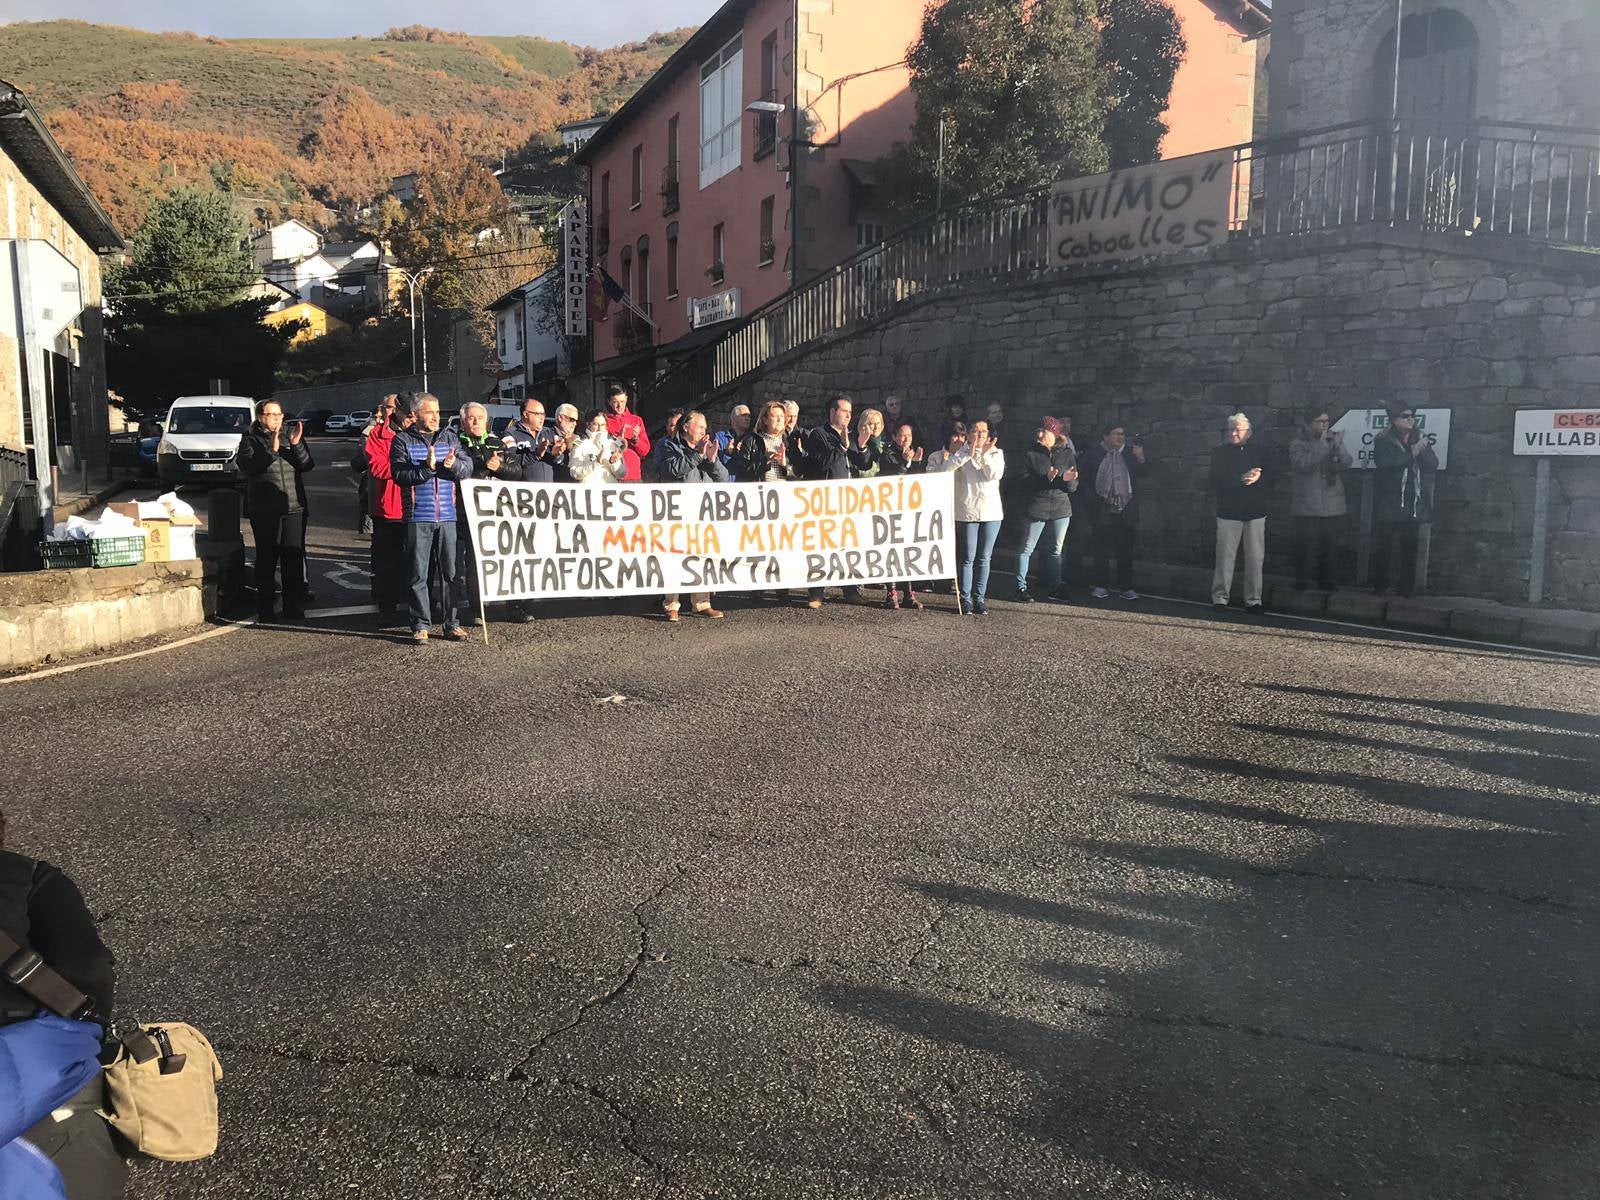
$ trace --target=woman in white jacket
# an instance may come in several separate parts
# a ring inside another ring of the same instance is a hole
[[[618,482],[625,473],[622,441],[608,434],[605,412],[595,411],[586,419],[582,435],[571,448],[568,455],[568,473],[574,482],[586,484],[608,484]]]
[[[955,445],[937,465],[931,457],[928,469],[953,471],[955,475],[955,513],[960,556],[959,575],[960,600],[964,611],[975,616],[986,615],[986,593],[993,549],[999,533],[1003,515],[1000,484],[1005,468],[1003,451],[990,439],[988,421],[978,420],[971,423],[965,444]]]

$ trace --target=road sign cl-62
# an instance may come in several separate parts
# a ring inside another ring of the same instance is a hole
[[[1600,455],[1600,410],[1574,410],[1520,410],[1515,413],[1514,454],[1520,456],[1591,456]]]

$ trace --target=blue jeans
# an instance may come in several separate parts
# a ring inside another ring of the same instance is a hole
[[[457,530],[454,522],[407,522],[405,529],[405,560],[409,571],[407,592],[410,624],[414,633],[432,628],[429,591],[430,562],[438,574],[446,630],[456,628],[460,625],[457,563]]]
[[[959,579],[960,600],[964,608],[985,604],[992,553],[1002,522],[996,521],[957,522],[958,543],[960,550]]]
[[[1017,564],[1017,588],[1020,593],[1028,589],[1028,577],[1032,556],[1042,534],[1045,538],[1044,555],[1044,592],[1054,594],[1062,584],[1062,554],[1070,521],[1069,517],[1051,519],[1029,520]]]

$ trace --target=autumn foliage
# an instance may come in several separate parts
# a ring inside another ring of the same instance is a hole
[[[417,26],[394,29],[380,38],[227,40],[182,34],[155,34],[73,20],[8,25],[6,78],[30,96],[88,184],[126,234],[138,229],[155,199],[187,186],[225,193],[245,219],[267,223],[293,216],[324,229],[350,225],[359,211],[384,192],[393,176],[465,158],[491,164],[552,133],[556,124],[608,110],[626,99],[692,31],[682,30],[610,50],[595,50],[532,37],[480,37]]]

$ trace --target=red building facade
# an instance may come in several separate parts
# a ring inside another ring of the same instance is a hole
[[[873,199],[873,163],[908,135],[916,111],[905,56],[918,35],[927,0],[727,0],[698,31],[574,156],[588,169],[594,258],[648,314],[654,328],[617,303],[594,326],[595,369],[643,385],[678,357],[715,338],[726,326],[890,233]],[[1267,23],[1253,0],[1173,0],[1191,47],[1174,85],[1166,157],[1247,141],[1255,99],[1255,38]]]

